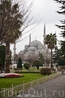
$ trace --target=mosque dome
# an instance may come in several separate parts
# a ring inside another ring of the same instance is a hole
[[[26,52],[26,54],[34,54],[34,52],[33,51],[30,51]]]
[[[42,46],[42,43],[40,41],[36,40],[35,40],[31,42],[30,45],[32,47],[38,46]]]
[[[36,49],[36,47],[30,47],[26,50],[29,51],[35,51]]]

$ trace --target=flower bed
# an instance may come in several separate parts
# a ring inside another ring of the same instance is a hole
[[[16,77],[14,78],[20,77],[24,76],[23,75],[15,73],[1,73],[0,76],[0,78],[13,78]]]

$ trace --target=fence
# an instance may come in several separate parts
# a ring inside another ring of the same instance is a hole
[[[12,87],[7,89],[8,88],[3,88],[1,92],[0,90],[0,98],[13,98],[13,96],[18,96],[16,95],[20,94],[25,90],[35,85],[41,84],[47,81],[57,77],[61,75],[61,72],[57,72],[57,73],[46,76],[43,78],[39,79],[26,83],[20,84],[22,85],[14,86],[12,84]]]

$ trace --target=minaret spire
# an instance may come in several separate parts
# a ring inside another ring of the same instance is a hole
[[[29,45],[31,42],[31,34],[29,34]]]
[[[43,34],[44,32],[43,37],[43,43],[45,46],[45,41],[46,33],[45,22],[44,24],[44,30]]]

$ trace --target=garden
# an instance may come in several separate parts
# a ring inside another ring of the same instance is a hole
[[[4,88],[10,88],[12,85],[13,83],[14,86],[19,85],[25,83],[30,82],[34,80],[39,79],[43,77],[44,77],[44,75],[42,76],[41,74],[37,73],[23,73],[24,77],[14,78],[0,78],[0,90],[2,90]],[[21,72],[20,75],[22,74]]]

